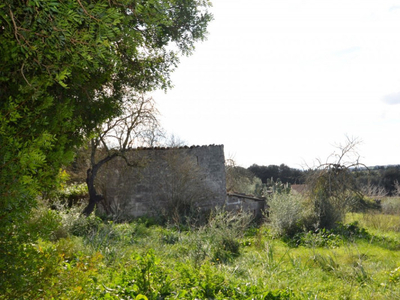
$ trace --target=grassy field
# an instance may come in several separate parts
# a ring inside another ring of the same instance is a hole
[[[87,219],[79,218],[78,213],[73,211],[56,212],[43,210],[37,211],[37,218],[30,221],[30,226],[37,226],[37,230],[45,232],[37,244],[25,245],[17,252],[8,254],[14,265],[3,272],[0,299],[400,299],[400,216],[376,212],[348,214],[345,223],[334,230],[302,233],[290,238],[273,237],[267,223],[259,225],[253,224],[249,215],[233,215],[220,212],[212,215],[204,226],[178,225],[158,225],[148,219],[137,220],[131,223],[118,224],[102,221],[94,217]]]

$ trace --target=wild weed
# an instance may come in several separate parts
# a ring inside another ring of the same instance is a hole
[[[282,267],[284,257],[288,252],[284,253],[279,259],[274,256],[274,251],[272,243],[268,243],[266,247],[265,255],[265,259],[263,263],[263,266],[268,275],[276,275],[282,272],[281,265]]]
[[[231,261],[235,258],[240,255],[240,248],[241,244],[239,239],[242,238],[252,220],[252,216],[246,213],[240,214],[236,214],[229,212],[219,211],[221,212],[215,212],[210,215],[208,223],[204,226],[191,232],[192,244],[197,246],[191,251],[196,265],[203,259],[208,257],[216,263],[226,263]]]
[[[330,255],[324,256],[320,254],[316,253],[311,258],[313,262],[323,270],[327,272],[337,272],[340,266],[336,260],[336,258]]]
[[[396,284],[400,282],[400,267],[397,267],[397,268],[391,271],[390,270],[389,277],[389,282],[393,284]]]
[[[171,286],[172,282],[168,271],[161,262],[160,258],[155,256],[154,251],[151,250],[142,255],[135,255],[128,265],[124,267],[124,268],[120,274],[114,274],[114,277],[109,285],[105,287],[103,294],[105,299],[137,299],[142,295],[146,296],[149,299],[162,299],[171,294],[173,290]]]

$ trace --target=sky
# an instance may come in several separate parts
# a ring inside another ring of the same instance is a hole
[[[206,41],[197,44],[192,56],[182,58],[177,70],[170,76],[175,87],[166,93],[157,92],[153,95],[161,115],[161,123],[167,132],[191,145],[223,144],[226,158],[233,159],[239,166],[285,164],[293,168],[302,168],[314,165],[317,159],[324,160],[336,149],[336,145],[345,143],[347,137],[362,141],[357,149],[361,162],[369,166],[393,164],[400,164],[400,29],[400,1],[374,0],[338,0],[332,1],[306,0],[214,0],[211,11],[214,15]]]

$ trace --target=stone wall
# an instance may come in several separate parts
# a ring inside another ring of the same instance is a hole
[[[252,213],[256,218],[262,217],[264,212],[268,217],[269,213],[269,207],[266,203],[265,198],[259,198],[248,195],[236,193],[228,193],[227,196],[225,207],[226,210],[231,211],[240,212],[244,211]]]
[[[177,148],[154,148],[132,149],[127,156],[128,160],[139,165],[139,167],[129,167],[123,159],[118,158],[110,162],[101,170],[96,183],[97,190],[105,196],[105,200],[98,206],[98,212],[126,218],[136,217],[146,215],[156,215],[178,207],[184,209],[190,206],[195,206],[201,209],[206,209],[224,205],[226,198],[225,162],[223,145],[212,145],[208,146],[181,147]]]

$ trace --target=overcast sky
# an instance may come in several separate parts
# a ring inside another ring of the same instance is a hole
[[[161,92],[154,95],[162,115],[161,121],[164,128],[190,145],[225,144],[225,158],[233,158],[240,166],[247,167],[254,163],[264,165],[285,163],[291,167],[300,168],[306,164],[312,165],[316,158],[324,159],[335,150],[334,144],[343,143],[347,136],[360,138],[363,142],[359,148],[360,160],[370,166],[400,163],[400,1],[372,0],[338,0],[332,1],[308,0],[214,0],[212,9],[215,19],[210,25],[208,40],[197,45],[195,53],[187,58],[182,58],[181,63],[172,76],[174,87],[165,94]]]

